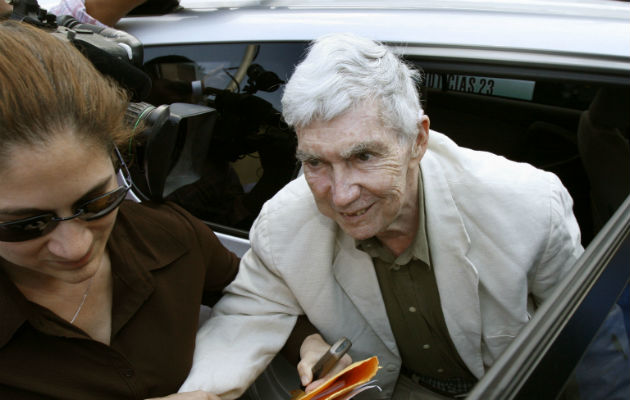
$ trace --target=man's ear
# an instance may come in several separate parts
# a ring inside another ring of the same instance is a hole
[[[417,130],[418,130],[413,147],[412,158],[417,159],[419,161],[422,157],[427,149],[430,123],[428,116],[424,115],[420,118],[417,124]]]

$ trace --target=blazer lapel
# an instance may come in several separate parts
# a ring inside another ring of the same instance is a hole
[[[439,161],[439,157],[428,151],[421,161],[424,187],[428,241],[444,316],[449,333],[458,352],[472,373],[479,378],[484,372],[481,350],[481,320],[478,289],[479,280],[476,268],[466,255],[470,246],[470,239],[464,225],[443,170],[449,166]]]
[[[338,249],[333,268],[335,278],[364,318],[390,351],[399,358],[399,354],[389,322],[371,257],[364,252],[357,250],[353,239],[338,229]]]

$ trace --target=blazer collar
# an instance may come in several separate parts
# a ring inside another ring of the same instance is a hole
[[[396,357],[400,357],[386,311],[371,257],[366,253],[357,249],[355,245],[355,240],[338,228],[337,254],[334,261],[333,268],[335,278],[367,322],[387,347]]]
[[[446,324],[454,344],[462,358],[474,375],[480,377],[484,372],[481,350],[481,320],[478,288],[479,280],[476,268],[467,256],[470,245],[470,239],[445,172],[449,165],[441,160],[441,155],[431,152],[431,145],[421,161],[424,186],[428,241]],[[439,141],[441,135],[432,131],[431,135],[436,134]]]

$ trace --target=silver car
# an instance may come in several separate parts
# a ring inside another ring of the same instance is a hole
[[[385,42],[423,73],[418,83],[431,126],[466,147],[494,152],[513,160],[526,162],[557,174],[571,193],[586,252],[575,269],[469,395],[469,399],[547,399],[581,392],[584,399],[615,399],[615,384],[628,376],[628,370],[611,370],[601,386],[586,390],[575,387],[575,377],[586,373],[580,363],[590,344],[597,345],[597,332],[612,307],[624,310],[625,332],[619,333],[619,354],[628,361],[628,281],[630,274],[630,160],[628,142],[630,131],[630,3],[610,0],[546,0],[342,1],[183,1],[166,15],[136,15],[123,18],[115,27],[136,36],[144,46],[144,68],[153,80],[153,91],[146,101],[157,106],[170,104],[171,128],[147,132],[136,170],[136,193],[140,199],[175,200],[210,225],[227,247],[241,255],[249,248],[248,230],[264,201],[301,172],[294,158],[295,136],[280,119],[282,87],[312,39],[329,32],[351,32]],[[247,398],[289,398],[288,391],[300,385],[293,368],[279,355],[247,393]]]

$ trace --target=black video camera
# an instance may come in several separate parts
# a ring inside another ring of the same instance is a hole
[[[34,25],[41,28],[50,30],[54,35],[72,42],[83,42],[99,48],[119,60],[126,60],[138,67],[142,67],[143,47],[139,40],[128,33],[110,28],[81,23],[71,16],[67,15],[58,17],[40,8],[36,0],[14,0],[10,3],[14,6],[11,18]]]
[[[27,23],[48,31],[60,39],[71,43],[88,58],[101,73],[110,77],[130,93],[132,101],[127,109],[125,117],[132,127],[141,127],[135,138],[135,147],[133,152],[123,152],[130,163],[130,169],[134,182],[134,192],[144,200],[161,201],[168,187],[168,177],[175,165],[185,152],[184,138],[207,134],[208,138],[216,120],[216,113],[212,108],[182,103],[155,106],[141,101],[148,96],[151,89],[151,78],[141,69],[143,65],[143,47],[141,42],[131,34],[111,28],[81,23],[70,15],[56,16],[40,8],[36,0],[12,0],[13,10],[10,18]],[[187,172],[188,182],[199,178],[199,173],[193,169]]]
[[[57,17],[40,8],[36,0],[12,0],[13,10],[10,18],[16,20],[28,23],[48,31],[55,36],[71,43],[76,47],[104,74],[110,76],[117,81],[131,93],[134,101],[140,100],[148,94],[151,83],[149,78],[138,69],[142,67],[143,59],[143,46],[137,38],[125,32],[110,28],[80,23],[74,17],[67,15]]]

